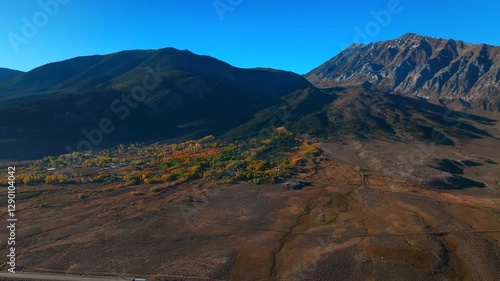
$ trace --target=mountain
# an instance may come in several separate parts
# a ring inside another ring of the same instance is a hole
[[[354,52],[389,42],[366,45],[355,45],[304,77],[291,72],[262,68],[242,69],[208,56],[197,55],[189,51],[166,48],[158,50],[134,50],[105,55],[79,57],[42,66],[0,84],[0,158],[30,158],[73,151],[92,150],[120,143],[168,141],[199,137],[211,134],[231,139],[245,139],[267,133],[279,126],[284,126],[296,132],[341,142],[348,141],[353,138],[358,141],[387,140],[403,143],[416,140],[452,146],[462,141],[494,138],[485,128],[493,126],[496,121],[469,114],[464,115],[449,108],[412,95],[393,95],[411,86],[413,74],[408,75],[391,91],[391,70],[401,77],[395,60],[401,60],[404,65],[414,62],[413,70],[424,68],[416,63],[435,65],[432,59],[424,60],[426,52],[412,49],[390,51],[393,57],[385,59],[387,66],[379,65],[376,77],[386,77],[380,81],[368,80],[364,74],[373,72],[374,63],[364,66],[361,62],[371,56],[367,51]],[[432,40],[416,35],[407,35],[397,40],[401,45],[410,44],[403,38],[418,38],[422,42]],[[494,95],[478,95],[476,99],[485,98],[484,105],[493,106]],[[480,70],[482,82],[496,65],[492,64],[487,72],[484,65]],[[443,86],[440,93],[431,93],[443,101],[447,95]],[[471,89],[465,97],[451,95],[448,101],[455,99],[468,100]],[[388,56],[381,50],[375,61],[381,60],[379,56]],[[317,72],[332,78],[319,79]],[[421,96],[424,91],[422,87],[415,95]],[[465,85],[458,83],[457,89],[464,89]],[[475,49],[470,46],[466,48],[471,54]],[[309,82],[306,78],[315,83],[320,89]]]
[[[130,90],[134,87],[142,84],[145,77],[156,70],[161,76],[168,72],[169,78],[165,80],[184,79],[188,77],[209,79],[215,82],[240,87],[265,94],[281,95],[282,91],[288,92],[292,88],[310,86],[306,80],[293,73],[268,69],[240,69],[208,56],[196,55],[186,50],[182,51],[172,48],[167,48],[158,50],[141,50],[125,51],[107,55],[99,55],[73,58],[65,61],[51,63],[37,68],[33,70],[3,86],[0,90],[0,102],[11,101],[22,98],[46,97],[50,94],[57,93],[78,93],[90,89],[97,89]]]
[[[338,87],[328,90],[328,97],[312,93],[306,98],[307,90],[300,94],[302,97],[290,97],[287,101],[286,122],[280,122],[272,112],[280,112],[280,105],[265,109],[257,113],[253,119],[228,132],[229,136],[246,136],[269,123],[287,126],[295,132],[342,142],[351,139],[363,141],[370,141],[382,139],[403,142],[409,142],[413,140],[432,142],[442,145],[451,146],[460,141],[493,137],[490,133],[477,127],[476,124],[494,125],[495,120],[471,114],[450,110],[440,105],[433,104],[422,98],[411,97],[390,94],[353,86],[353,87]]]
[[[304,77],[291,72],[260,68],[252,69],[237,68],[213,58],[171,48],[156,50],[134,50],[107,55],[80,57],[41,66],[0,86],[0,118],[4,122],[0,125],[1,155],[15,157],[25,153],[28,158],[34,151],[38,156],[75,150],[87,150],[118,143],[143,142],[223,133],[253,119],[255,113],[285,102],[288,97],[307,92],[305,99],[328,96],[309,83]]]
[[[21,71],[4,68],[0,68],[0,82],[6,81],[14,78],[19,76],[23,74],[24,72]]]
[[[489,110],[500,110],[500,47],[483,44],[475,45],[449,39],[432,38],[410,33],[404,35],[398,39],[368,44],[354,44],[349,47],[330,60],[308,73],[305,77],[316,86],[325,88],[342,85],[360,85],[380,91],[413,95],[446,104],[458,100],[470,107],[479,107]]]

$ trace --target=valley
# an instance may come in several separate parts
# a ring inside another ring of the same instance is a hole
[[[281,280],[383,279],[394,276],[416,280],[468,278],[474,276],[484,280],[497,280],[500,275],[498,269],[500,233],[500,191],[479,194],[464,194],[459,190],[440,190],[416,187],[411,183],[374,173],[367,176],[366,185],[362,187],[359,173],[350,163],[328,158],[314,164],[315,173],[303,177],[311,184],[298,190],[289,189],[283,184],[250,184],[238,182],[231,184],[215,184],[202,179],[190,181],[158,192],[152,192],[150,183],[112,188],[106,183],[30,186],[21,186],[19,216],[19,262],[22,266],[21,271],[80,275],[145,276],[152,280]]]
[[[15,181],[0,176],[0,186],[16,185],[16,227],[17,271],[33,279],[38,274],[56,278],[93,279],[202,280],[272,281],[307,280],[500,280],[500,174],[499,47],[423,36],[409,33],[393,40],[353,45],[305,75],[267,68],[238,68],[217,59],[174,48],[123,51],[105,55],[82,56],[43,65],[25,73],[0,68],[0,171],[16,166]],[[6,272],[9,264],[1,262],[0,270]],[[1,247],[0,255],[7,256],[7,247]],[[0,234],[6,238],[8,229],[2,227]],[[0,201],[0,208],[7,209],[7,201]]]

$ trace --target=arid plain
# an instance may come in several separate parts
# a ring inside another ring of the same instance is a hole
[[[19,263],[22,271],[94,275],[145,276],[152,280],[383,280],[390,277],[405,280],[498,280],[500,276],[500,191],[491,188],[465,193],[459,190],[445,190],[426,188],[375,172],[366,172],[364,183],[353,165],[325,153],[318,163],[308,163],[311,173],[298,175],[312,184],[296,191],[281,185],[257,185],[242,183],[220,185],[198,180],[156,193],[149,192],[150,186],[142,185],[111,189],[105,184],[22,187],[19,197]]]

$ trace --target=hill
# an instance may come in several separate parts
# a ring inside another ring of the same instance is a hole
[[[201,136],[222,133],[252,119],[255,113],[283,102],[285,96],[306,91],[318,96],[323,94],[301,76],[290,72],[262,68],[246,69],[237,68],[216,59],[170,48],[153,51],[128,51],[102,56],[80,57],[39,67],[5,84],[0,90],[0,118],[6,122],[0,128],[1,152],[3,156],[18,157],[24,153],[28,158],[32,152],[36,152],[38,157],[55,153],[90,150],[118,143],[147,142],[183,137]]]
[[[0,82],[6,81],[14,78],[19,76],[23,74],[24,72],[21,71],[4,68],[0,68]]]

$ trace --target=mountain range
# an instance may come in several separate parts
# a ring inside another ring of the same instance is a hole
[[[0,170],[0,186],[8,186],[8,210],[14,222],[8,228],[16,249],[3,246],[0,255],[12,258],[0,266],[0,280],[13,280],[10,271],[17,260],[17,276],[22,279],[87,280],[223,280],[251,281],[304,280],[500,280],[500,156],[499,68],[498,47],[407,34],[398,39],[365,45],[355,44],[305,75],[267,68],[240,69],[215,58],[173,48],[122,51],[114,54],[79,57],[44,65],[27,72],[0,69]]]
[[[354,44],[330,60],[308,73],[306,78],[319,87],[331,87],[341,85],[358,85],[362,84],[371,89],[399,94],[413,95],[444,103],[448,103],[459,100],[474,108],[478,107],[489,110],[498,110],[500,106],[500,47],[483,44],[476,45],[450,39],[432,38],[410,33],[395,40],[366,44]]]
[[[354,44],[327,62],[303,76],[291,72],[264,68],[242,69],[208,56],[197,55],[189,51],[170,48],[155,50],[134,50],[105,55],[78,57],[41,66],[25,73],[10,71],[0,71],[0,119],[5,120],[0,127],[1,155],[5,158],[23,158],[70,151],[76,149],[91,149],[123,142],[149,142],[214,134],[233,139],[253,137],[283,125],[300,133],[340,139],[353,136],[358,139],[383,138],[402,140],[409,137],[430,141],[435,128],[439,128],[442,144],[453,145],[455,139],[489,137],[487,132],[467,122],[475,119],[488,124],[491,120],[470,115],[451,114],[452,118],[461,118],[464,125],[459,131],[442,120],[443,113],[451,108],[471,110],[477,108],[499,111],[499,47],[468,44],[460,41],[437,39],[408,33],[397,39],[365,45]],[[101,130],[103,120],[111,130]]]
[[[0,128],[0,139],[4,142],[2,154],[18,155],[30,150],[48,154],[48,148],[56,148],[55,152],[67,152],[67,147],[76,147],[79,142],[88,139],[83,131],[94,132],[104,118],[112,121],[116,130],[102,138],[103,145],[136,141],[146,141],[212,134],[220,134],[250,120],[259,111],[283,102],[285,96],[310,92],[310,98],[322,98],[329,96],[314,87],[303,77],[291,72],[260,68],[252,69],[237,68],[211,57],[196,55],[188,51],[167,48],[159,50],[128,51],[102,56],[79,57],[42,66],[2,84],[0,92],[0,118],[7,121]],[[100,139],[96,146],[102,145]]]

